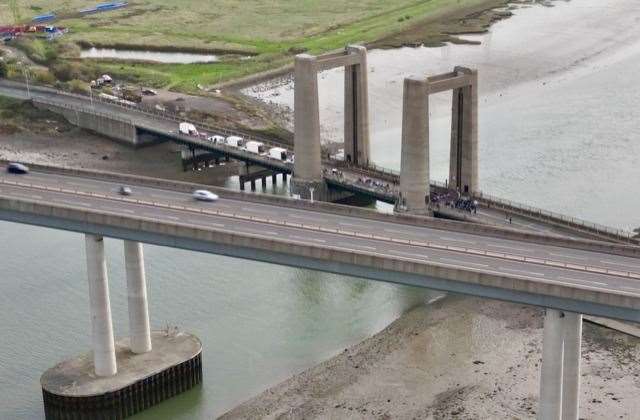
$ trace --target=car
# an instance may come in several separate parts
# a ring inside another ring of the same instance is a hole
[[[210,202],[218,200],[219,196],[207,190],[195,190],[193,193],[193,198],[199,201],[206,201]]]
[[[9,173],[18,174],[25,174],[29,173],[29,168],[25,165],[19,163],[13,162],[8,164],[7,168],[7,172]]]
[[[131,187],[127,186],[120,186],[118,190],[119,195],[128,196],[132,194],[132,190]]]

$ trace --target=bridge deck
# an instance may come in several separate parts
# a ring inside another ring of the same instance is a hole
[[[212,203],[195,202],[187,192],[133,184],[134,197],[121,197],[116,193],[121,182],[35,171],[26,176],[0,175],[1,219],[94,233],[235,256],[433,288],[550,306],[589,314],[640,320],[640,261],[637,257],[486,236],[479,234],[456,232],[399,222],[394,216],[377,216],[379,220],[364,219],[320,210],[306,209],[244,200],[239,195]],[[234,238],[224,249],[210,247],[225,241],[214,238],[228,236]],[[189,233],[186,237],[176,234],[183,229]],[[640,255],[635,248],[628,248],[633,255]],[[125,228],[135,222],[135,228]]]

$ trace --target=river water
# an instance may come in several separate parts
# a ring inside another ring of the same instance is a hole
[[[173,52],[150,51],[144,50],[132,50],[109,48],[98,48],[92,47],[92,48],[81,50],[80,58],[129,60],[142,61],[146,61],[162,63],[180,64],[201,63],[211,63],[219,61],[218,55],[193,53]]]
[[[640,72],[640,10],[636,0],[577,0],[556,3],[556,7],[519,8],[513,18],[496,24],[488,35],[472,37],[483,44],[370,52],[370,81],[373,157],[377,164],[399,168],[399,138],[402,78],[410,74],[434,74],[449,70],[455,65],[467,65],[479,68],[481,84],[480,94],[481,187],[488,192],[622,228],[640,227],[638,187],[640,150],[637,123],[640,119],[637,77]],[[149,284],[150,310],[153,326],[178,325],[198,335],[204,343],[204,386],[135,417],[139,419],[208,419],[293,374],[333,355],[382,328],[412,306],[431,299],[433,294],[415,289],[297,269],[147,245],[145,249]],[[38,379],[42,372],[64,358],[90,348],[90,325],[82,235],[7,223],[0,224],[0,419],[43,419]],[[432,179],[444,179],[447,169],[449,97],[440,94],[432,98],[431,151]],[[121,242],[107,239],[112,305],[116,335],[127,335],[126,291]],[[321,75],[322,111],[327,136],[340,137],[342,77],[338,70]],[[285,85],[259,93],[266,99],[292,105],[291,87]]]

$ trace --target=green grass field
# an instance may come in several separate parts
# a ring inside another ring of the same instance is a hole
[[[0,24],[13,22],[16,14],[25,23],[35,15],[51,11],[66,17],[55,24],[69,27],[72,31],[60,42],[83,41],[96,44],[158,48],[205,50],[229,50],[257,54],[252,59],[242,61],[233,59],[213,64],[173,65],[100,62],[99,66],[107,71],[128,76],[132,80],[146,81],[155,86],[165,86],[184,91],[194,91],[198,84],[209,85],[289,63],[294,52],[304,50],[314,53],[337,49],[349,43],[371,42],[406,29],[428,18],[489,3],[492,0],[361,0],[349,2],[338,0],[146,0],[133,1],[126,9],[81,17],[75,11],[94,3],[78,0],[16,0],[0,3]],[[17,7],[9,7],[13,2]]]

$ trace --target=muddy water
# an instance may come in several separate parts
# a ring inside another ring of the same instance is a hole
[[[402,95],[402,80],[409,75],[431,75],[451,71],[456,64],[478,68],[480,81],[480,185],[484,191],[503,197],[609,225],[628,229],[640,226],[638,187],[631,180],[640,179],[640,99],[636,77],[640,72],[640,6],[635,0],[618,0],[605,3],[597,0],[576,0],[567,2],[555,2],[555,7],[532,7],[515,9],[513,18],[497,23],[487,35],[465,37],[471,40],[480,41],[482,45],[451,45],[440,48],[410,48],[369,52],[369,82],[373,161],[389,168],[399,169]],[[449,92],[432,96],[430,103],[431,179],[444,180],[447,176],[451,101]],[[342,139],[343,76],[342,69],[323,72],[319,77],[321,112],[324,139]],[[290,82],[271,89],[255,89],[255,95],[268,101],[292,107],[293,93]]]

